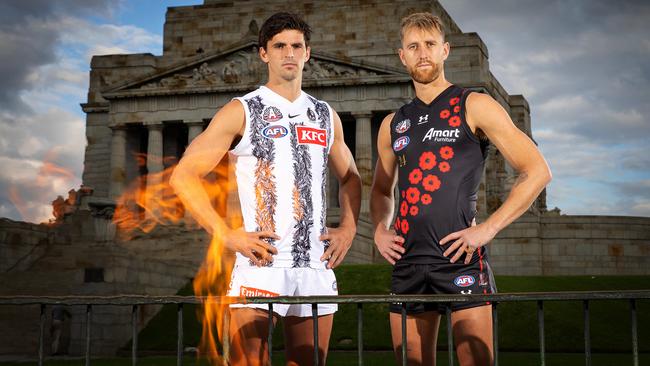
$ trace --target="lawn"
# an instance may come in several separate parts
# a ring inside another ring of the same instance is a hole
[[[588,291],[650,289],[650,277],[646,276],[525,276],[497,276],[497,283],[500,292]],[[631,352],[631,340],[629,303],[625,301],[590,301],[591,346],[593,352]],[[554,352],[582,353],[584,349],[582,301],[561,302],[551,301],[545,303],[546,352]],[[539,346],[536,302],[499,303],[499,347],[501,351],[522,352],[536,352]],[[348,265],[339,267],[336,271],[340,294],[388,294],[391,268],[387,265]],[[173,351],[176,347],[176,328],[169,324],[176,324],[176,306],[166,306],[139,334],[139,350]],[[388,321],[388,304],[364,304],[364,327],[363,332],[364,350],[389,350],[391,345]],[[356,304],[341,304],[335,318],[329,347],[333,350],[355,350],[357,343],[357,313]],[[650,352],[650,301],[637,301],[639,352]],[[200,335],[200,325],[196,319],[196,309],[187,305],[184,309],[184,340],[186,345],[197,345]],[[442,350],[446,349],[446,321],[442,318],[438,347]],[[277,326],[273,337],[275,349],[284,349],[281,328]],[[191,286],[187,285],[179,294],[192,295]],[[125,351],[130,350],[130,344],[126,344]]]

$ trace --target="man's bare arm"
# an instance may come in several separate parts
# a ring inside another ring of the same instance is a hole
[[[451,254],[454,250],[468,246],[475,248],[486,244],[500,231],[523,214],[531,205],[551,179],[551,172],[544,158],[530,138],[516,127],[505,110],[492,98],[488,95],[476,93],[471,93],[467,100],[467,121],[471,128],[483,131],[519,175],[506,200],[486,221],[475,226],[449,235],[440,241],[441,246],[452,240],[456,241],[445,251],[445,255]],[[456,261],[464,252],[460,250],[452,257],[451,262]],[[468,255],[465,262],[469,262],[472,257]]]
[[[268,253],[276,253],[276,249],[261,239],[265,237],[277,237],[273,232],[245,233],[241,230],[232,230],[226,225],[224,220],[211,205],[210,199],[202,184],[202,179],[213,170],[226,154],[236,137],[242,134],[245,122],[245,116],[243,107],[239,101],[231,101],[218,111],[205,131],[194,139],[185,152],[183,157],[174,170],[170,179],[170,183],[186,208],[203,228],[211,234],[223,237],[226,247],[234,251],[238,251],[252,260],[259,265],[263,265],[262,260],[272,261],[272,256]]]
[[[320,240],[329,240],[330,244],[320,260],[328,260],[328,268],[334,268],[339,265],[347,253],[351,245],[356,233],[356,227],[360,209],[361,199],[361,180],[352,155],[344,140],[342,125],[338,114],[334,111],[334,140],[329,155],[329,163],[331,170],[338,179],[339,186],[340,223],[338,228],[329,228],[328,233],[321,236]]]
[[[378,159],[372,184],[370,203],[370,211],[374,229],[374,239],[380,253],[389,263],[394,264],[396,260],[400,259],[404,251],[403,245],[404,239],[396,234],[392,229],[389,229],[390,221],[393,217],[394,203],[394,189],[396,182],[396,161],[395,156],[392,150],[390,135],[390,124],[394,116],[394,112],[384,118],[380,127],[377,144],[378,152]]]

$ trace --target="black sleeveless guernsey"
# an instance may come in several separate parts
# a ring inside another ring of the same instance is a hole
[[[398,110],[390,124],[392,148],[397,160],[398,172],[399,203],[394,226],[396,232],[404,238],[406,252],[398,262],[422,264],[434,264],[449,263],[449,258],[443,256],[443,252],[453,241],[444,246],[439,246],[439,241],[449,234],[469,227],[476,215],[477,194],[487,154],[488,143],[479,139],[473,134],[466,121],[464,108],[467,97],[471,91],[452,84],[428,105],[417,98]],[[472,258],[472,263],[488,260],[485,247],[481,247]]]

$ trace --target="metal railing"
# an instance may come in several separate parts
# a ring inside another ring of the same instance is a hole
[[[479,302],[489,302],[492,307],[493,320],[494,364],[498,366],[499,362],[498,331],[498,304],[505,302],[537,302],[540,361],[542,366],[546,365],[544,317],[544,301],[583,301],[585,356],[586,366],[591,366],[590,309],[590,301],[599,300],[629,300],[630,307],[633,365],[638,366],[639,360],[636,301],[640,299],[650,299],[650,290],[635,291],[560,292],[559,292],[521,293],[505,293],[481,295],[357,295],[247,298],[246,303],[269,304],[269,326],[268,344],[269,360],[272,360],[273,304],[311,304],[314,324],[314,366],[319,364],[318,341],[318,315],[317,304],[323,303],[340,304],[357,304],[358,365],[363,366],[363,304],[372,303],[401,303],[402,345],[407,344],[406,320],[406,303],[440,303],[446,306],[448,361],[449,366],[454,366],[454,356],[450,303]],[[177,304],[177,365],[181,366],[183,361],[183,304],[200,305],[203,299],[197,297],[177,296],[114,296],[58,297],[0,296],[0,305],[40,305],[40,326],[38,356],[38,365],[43,365],[44,353],[44,334],[46,305],[86,305],[85,356],[85,364],[89,366],[91,362],[91,331],[93,306],[104,305],[132,306],[132,365],[137,365],[138,337],[137,326],[139,305],[154,305]],[[215,303],[238,303],[235,298],[221,297]],[[401,346],[402,365],[407,365],[407,347]]]

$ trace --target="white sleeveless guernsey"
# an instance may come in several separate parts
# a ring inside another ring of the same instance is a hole
[[[235,162],[235,169],[244,227],[248,232],[269,230],[276,233],[281,239],[268,241],[278,249],[271,267],[324,269],[327,262],[321,262],[320,258],[328,244],[318,239],[326,230],[326,191],[328,154],[333,140],[333,114],[329,105],[301,91],[300,95],[293,103],[266,87],[262,87],[242,97],[234,98],[241,102],[245,111],[245,129],[241,140],[230,152]],[[248,258],[237,252],[237,265],[252,265]]]

